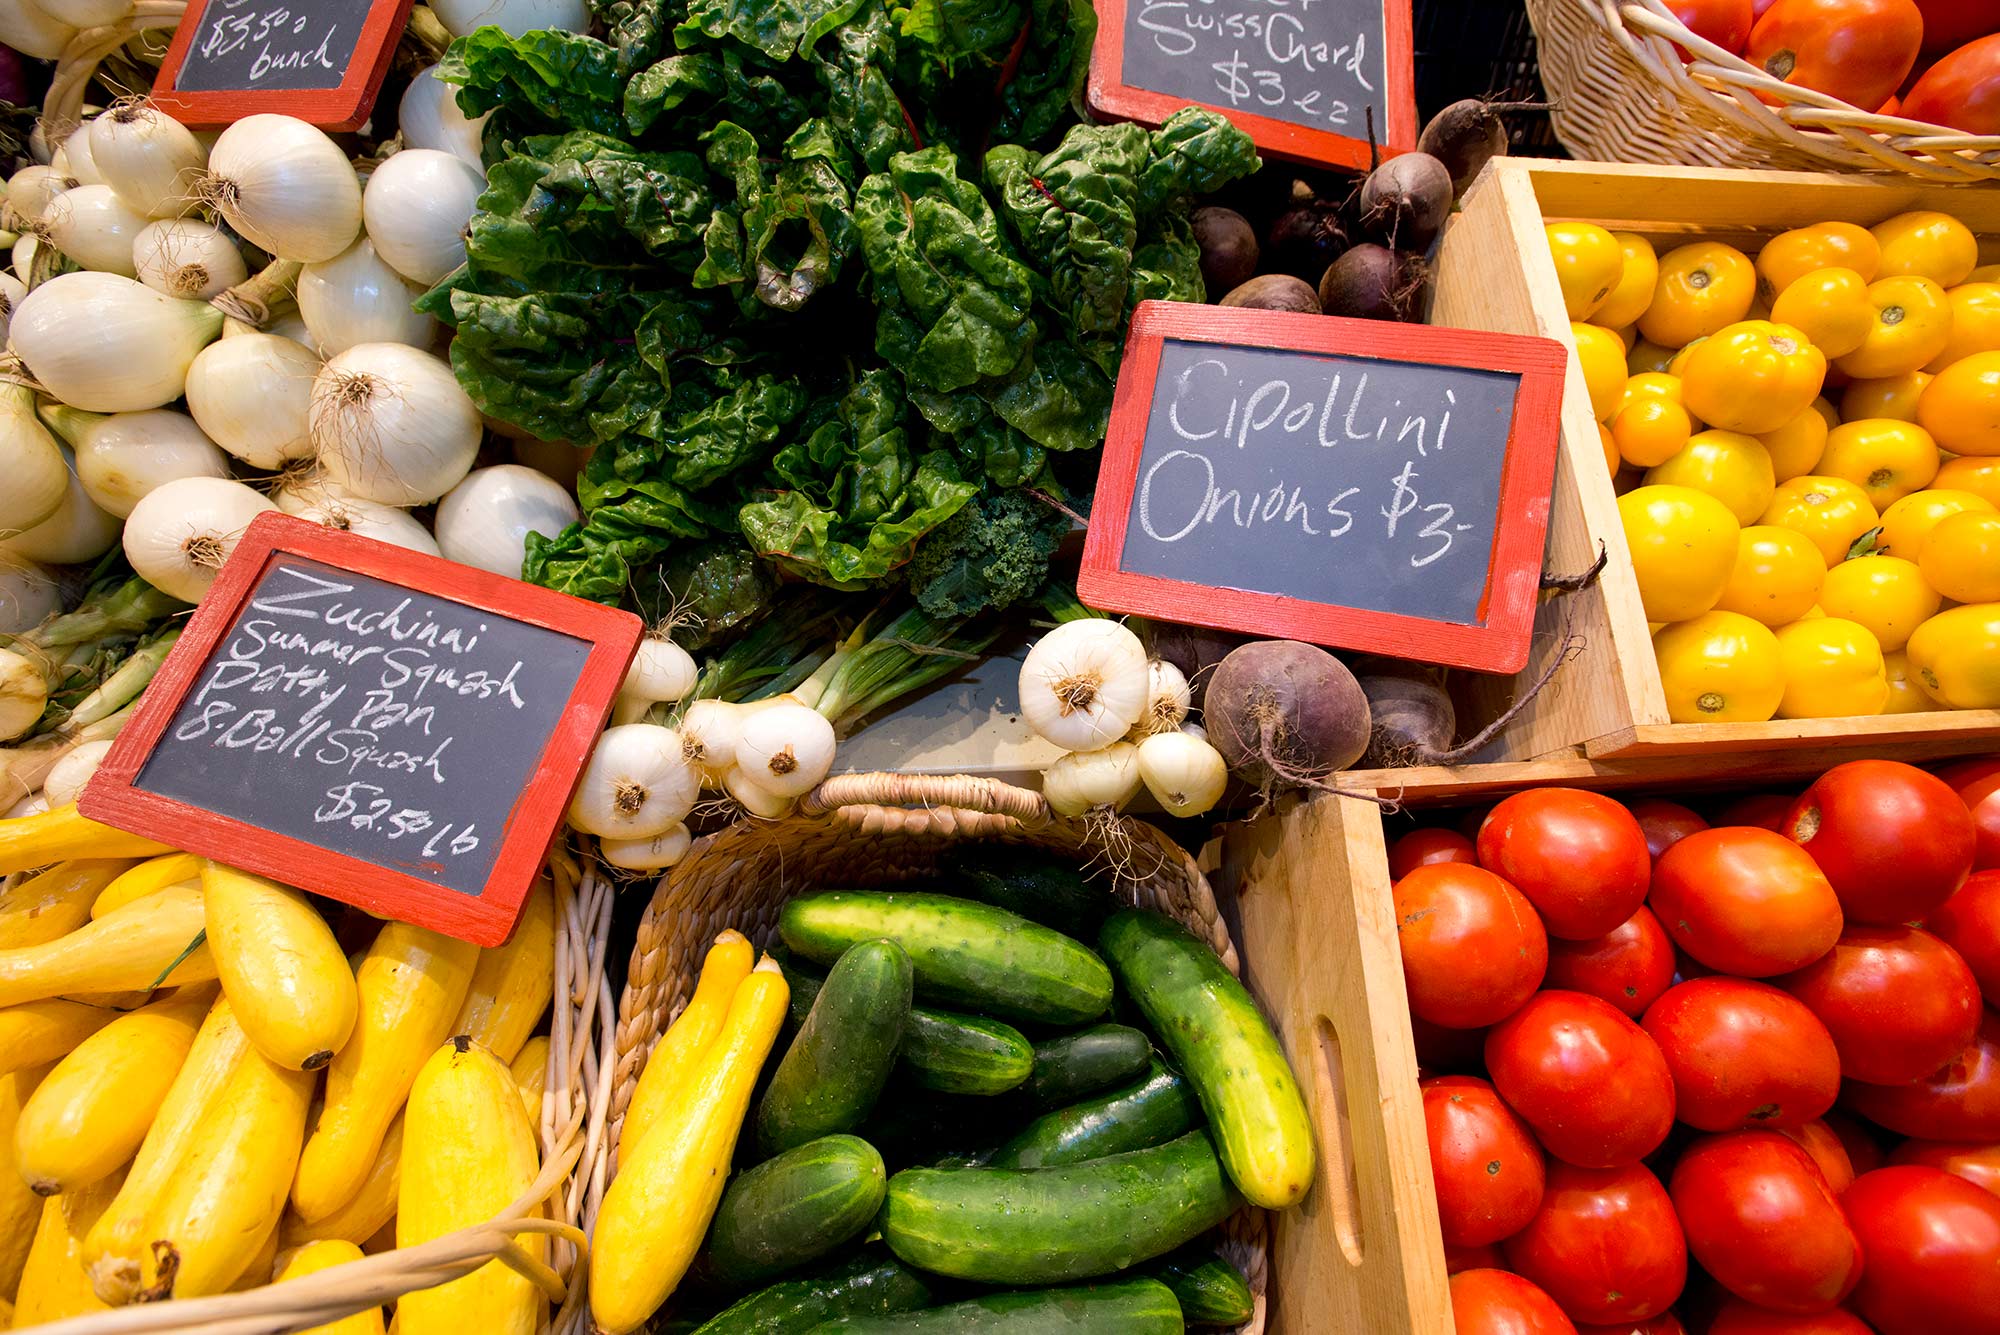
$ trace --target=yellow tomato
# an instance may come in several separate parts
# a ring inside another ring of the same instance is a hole
[[[1763,433],[1757,437],[1770,455],[1775,481],[1781,482],[1816,471],[1826,446],[1829,430],[1827,418],[1818,409],[1819,401],[1773,432]]]
[[[1875,543],[1876,550],[1914,562],[1919,558],[1924,543],[1933,528],[1946,517],[1963,512],[1993,513],[2000,508],[1976,493],[1939,486],[1934,486],[1900,499],[1881,513],[1881,528]]]
[[[1617,408],[1628,374],[1625,363],[1623,346],[1615,332],[1594,324],[1575,322],[1571,327],[1584,382],[1591,402],[1593,415],[1601,420],[1609,417]]]
[[[1756,277],[1752,264],[1741,252],[1720,243],[1704,242],[1680,246],[1661,257],[1653,300],[1637,322],[1644,338],[1660,346],[1678,348],[1744,319],[1755,295]]]
[[[1698,616],[1714,606],[1733,570],[1740,526],[1729,510],[1711,495],[1687,487],[1644,485],[1619,498],[1619,509],[1648,621],[1675,622]]]
[[[1879,244],[1869,231],[1852,223],[1830,222],[1786,231],[1771,239],[1758,253],[1755,264],[1762,286],[1774,294],[1780,293],[1805,274],[1826,267],[1841,267],[1857,271],[1866,282],[1875,279],[1880,256]]]
[[[1587,320],[1619,285],[1625,258],[1618,240],[1604,227],[1582,222],[1559,222],[1546,224],[1546,233],[1566,308],[1571,320]]]
[[[1920,626],[1907,645],[1910,663],[1920,684],[1934,699],[1951,708],[2000,709],[2000,602],[1959,606],[1940,613]]]
[[[1621,276],[1609,294],[1592,314],[1593,322],[1619,329],[1634,324],[1651,302],[1659,266],[1654,249],[1644,238],[1632,233],[1619,232],[1612,234],[1619,244],[1623,258]]]
[[[1660,629],[1654,636],[1654,648],[1671,720],[1678,723],[1766,721],[1773,717],[1784,693],[1784,678],[1773,631],[1750,617],[1726,611],[1713,611],[1699,617]]]
[[[1636,326],[1629,324],[1617,327],[1613,331],[1620,340],[1621,348],[1621,357],[1628,355],[1638,340]]]
[[[1947,214],[1933,211],[1913,211],[1893,217],[1869,229],[1880,247],[1879,277],[1918,275],[1947,288],[1964,281],[1978,263],[1978,239],[1965,224]]]
[[[1667,366],[1667,373],[1677,378],[1681,378],[1695,348],[1706,341],[1706,336],[1696,339],[1676,351]]]
[[[1874,555],[1844,561],[1827,572],[1818,604],[1829,617],[1846,619],[1866,627],[1886,652],[1902,649],[1917,626],[1939,611],[1941,596],[1932,588],[1915,562],[1892,556]]]
[[[1823,393],[1821,397],[1816,398],[1812,406],[1821,417],[1829,429],[1840,424],[1841,414]],[[1830,377],[1833,372],[1829,371]]]
[[[2000,457],[2000,350],[1972,354],[1936,373],[1919,400],[1916,419],[1932,433],[1941,447],[1959,456]]]
[[[1642,398],[1663,397],[1677,403],[1683,403],[1683,387],[1678,377],[1662,372],[1631,373],[1626,382],[1619,404],[1621,409]]]
[[[1924,541],[1917,559],[1925,578],[1943,597],[1965,604],[2000,602],[2000,513],[1967,510],[1944,517],[1934,525]]]
[[[1859,487],[1845,480],[1813,473],[1778,484],[1760,522],[1790,528],[1805,535],[1819,550],[1829,569],[1846,559],[1852,543],[1878,524],[1878,512]]]
[[[1826,375],[1826,359],[1801,331],[1783,323],[1748,321],[1726,327],[1688,349],[1681,370],[1685,403],[1693,416],[1712,426],[1745,433],[1773,432],[1810,406],[1820,392]]]
[[[1968,457],[1951,458],[1945,462],[1933,484],[1933,490],[1949,488],[1971,493],[1980,497],[2000,510],[2000,457]]]
[[[1607,473],[1615,476],[1621,464],[1618,446],[1609,427],[1603,422],[1596,424]]]
[[[1927,277],[1910,275],[1880,279],[1868,287],[1867,300],[1876,315],[1862,346],[1835,360],[1840,371],[1859,380],[1900,376],[1920,369],[1942,350],[1950,338],[1951,310],[1942,287]]]
[[[1627,356],[1628,370],[1635,375],[1647,372],[1663,372],[1672,360],[1675,349],[1662,347],[1641,337],[1629,350]]]
[[[1687,448],[1694,431],[1688,412],[1677,400],[1661,395],[1651,395],[1628,402],[1611,420],[1610,433],[1619,456],[1633,467],[1648,468],[1664,463]]]
[[[1947,297],[1952,309],[1951,334],[1946,346],[1924,369],[1936,372],[1972,354],[2000,349],[2000,282],[1964,282],[1948,290]]]
[[[1866,418],[1889,418],[1912,422],[1917,421],[1917,404],[1924,389],[1933,377],[1926,371],[1911,371],[1899,375],[1883,378],[1853,380],[1842,394],[1840,413],[1842,420],[1858,420]]]
[[[1799,328],[1824,355],[1832,359],[1860,348],[1876,318],[1873,307],[1867,302],[1867,281],[1854,270],[1836,267],[1816,270],[1801,277],[1782,290],[1772,306],[1772,320]]]
[[[1817,548],[1801,534],[1782,527],[1758,525],[1742,529],[1732,574],[1715,608],[1748,616],[1768,626],[1784,625],[1808,615],[1813,609],[1828,570]]]
[[[2000,264],[1988,264],[1977,267],[1968,274],[1965,281],[1970,282],[2000,282]]]
[[[1845,423],[1829,433],[1817,473],[1845,479],[1861,487],[1878,511],[1929,485],[1940,468],[1940,455],[1930,432],[1918,424],[1887,419],[1864,419]]]
[[[1941,707],[1921,688],[1906,651],[1884,651],[1885,673],[1889,687],[1889,698],[1880,713],[1887,715],[1934,711]]]
[[[1888,701],[1889,689],[1882,649],[1865,626],[1835,616],[1798,621],[1775,632],[1784,687],[1777,713],[1782,718],[1819,718],[1878,715]]]
[[[1688,487],[1721,500],[1740,524],[1752,524],[1771,501],[1775,484],[1772,464],[1768,452],[1754,437],[1729,431],[1709,430],[1692,436],[1684,449],[1646,473],[1646,485]]]

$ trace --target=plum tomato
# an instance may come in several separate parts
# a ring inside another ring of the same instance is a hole
[[[1498,1247],[1490,1244],[1478,1247],[1457,1247],[1447,1243],[1445,1247],[1446,1270],[1448,1275],[1456,1275],[1462,1271],[1478,1269],[1504,1269],[1504,1259]]]
[[[1835,1046],[1824,1025],[1796,998],[1764,983],[1718,976],[1685,982],[1668,990],[1646,1012],[1641,1026],[1658,1043],[1674,1080],[1677,1118],[1695,1128],[1712,1132],[1797,1126],[1818,1118],[1832,1107],[1839,1092],[1840,1066]]]
[[[1979,136],[2000,133],[2000,32],[1973,40],[1944,55],[1911,86],[1905,100],[1905,115]]]
[[[1421,1081],[1430,1156],[1444,1240],[1449,1246],[1474,1247],[1498,1242],[1524,1227],[1538,1207],[1544,1190],[1545,1159],[1531,1132],[1485,1080],[1467,1076],[1441,1076]]]
[[[1749,36],[1753,21],[1752,0],[1670,0],[1669,9],[1693,33],[1734,54],[1741,52]]]
[[[1836,1195],[1854,1179],[1855,1172],[1845,1145],[1837,1132],[1822,1118],[1791,1127],[1774,1128],[1800,1145],[1814,1161]]]
[[[1832,95],[1860,108],[1873,109],[1895,92],[1914,64],[1922,42],[1923,19],[1913,0],[1777,0],[1754,25],[1743,58],[1779,80]]]
[[[1859,1317],[1843,1309],[1807,1315],[1774,1312],[1730,1297],[1720,1305],[1708,1330],[1708,1335],[1875,1335]]]
[[[1881,1085],[1909,1084],[1937,1071],[1970,1043],[1980,1023],[1981,994],[1970,970],[1952,948],[1926,930],[1908,927],[1850,927],[1825,958],[1774,981],[1815,1014],[1831,1034],[1845,1079]]]
[[[1724,807],[1712,823],[1715,827],[1736,826],[1752,826],[1778,832],[1796,797],[1788,794],[1759,793],[1744,796]]]
[[[1455,1335],[1575,1335],[1575,1326],[1546,1293],[1523,1277],[1498,1269],[1470,1269],[1451,1274],[1449,1285]]]
[[[1975,872],[1947,902],[1928,916],[1924,927],[1956,950],[1969,967],[1984,997],[2000,1002],[2000,869]],[[2000,805],[2000,793],[1996,793],[1995,803]]]
[[[1669,1192],[1695,1260],[1731,1294],[1771,1310],[1807,1314],[1835,1309],[1860,1279],[1864,1254],[1835,1194],[1810,1155],[1794,1141],[1774,1132],[1746,1131],[1702,1138],[1682,1153],[1671,1174]]]
[[[2000,773],[1993,773],[1954,787],[1972,815],[1975,828],[1975,845],[1974,864],[1975,870],[2000,868]]]
[[[1837,1108],[1820,1119],[1838,1138],[1847,1155],[1851,1170],[1851,1176],[1858,1176],[1882,1166],[1885,1161],[1885,1151],[1874,1130],[1856,1117]]]
[[[1889,1160],[1891,1164],[1914,1164],[1940,1168],[2000,1197],[2000,1143],[1972,1143],[1916,1140],[1906,1141],[1892,1153]]]
[[[1577,1329],[1578,1335],[1687,1335],[1686,1327],[1671,1310],[1642,1321],[1607,1324],[1578,1324]]]
[[[1645,798],[1631,803],[1629,809],[1645,835],[1650,856],[1656,860],[1672,845],[1688,835],[1709,828],[1709,823],[1688,807],[1659,798]]]
[[[1389,867],[1392,880],[1400,880],[1418,866],[1444,862],[1463,863],[1477,863],[1472,840],[1457,831],[1440,827],[1427,827],[1411,831],[1398,838],[1388,851]]]
[[[1489,1075],[1500,1094],[1530,1126],[1551,1156],[1586,1167],[1609,1167],[1636,1162],[1660,1146],[1675,1120],[1672,1078],[1655,1041],[1627,1016],[1601,999],[1577,992],[1543,991],[1487,1033],[1485,1053]]]
[[[1542,922],[1527,899],[1506,880],[1480,867],[1457,863],[1436,863],[1417,868],[1396,883],[1392,893],[1410,1010],[1418,1017],[1446,1027],[1479,1028],[1511,1015],[1542,983],[1549,946]]]
[[[1839,903],[1824,873],[1797,845],[1775,833],[1752,827],[1720,827],[1688,836],[1668,850],[1655,869],[1649,905],[1679,949],[1716,971],[1748,977],[1767,977],[1799,968],[1823,956],[1839,937],[1843,921]]]
[[[1974,1041],[1937,1072],[1913,1084],[1892,1086],[1843,1083],[1842,1105],[1882,1127],[1902,1135],[1936,1139],[1975,1141],[2000,1141],[2000,1014],[1988,1012]]]
[[[1538,909],[1551,936],[1577,941],[1598,938],[1622,923],[1644,902],[1651,866],[1645,833],[1629,811],[1610,797],[1575,789],[1547,787],[1512,795],[1496,806],[1481,825],[1476,842],[1480,865],[1510,881]]]
[[[1971,870],[1976,840],[1972,818],[1963,801],[1944,781],[1911,765],[1893,761],[1865,760],[1843,763],[1826,772],[1800,796],[1787,815],[1783,832],[1806,850],[1831,882],[1848,923],[1883,925],[1920,920],[1950,896]]]
[[[1842,1203],[1869,1261],[1853,1296],[1851,1306],[1882,1335],[1995,1335],[2000,1332],[2000,1199],[1947,1172],[1924,1165],[1889,1166],[1860,1176],[1843,1195]]]
[[[1512,1268],[1547,1292],[1573,1321],[1599,1323],[1643,1320],[1667,1310],[1681,1294],[1687,1275],[1687,1246],[1666,1189],[1646,1166],[1635,1163],[1613,1168],[1585,1168],[1551,1162],[1542,1204],[1528,1225],[1502,1246]]]
[[[1551,940],[1544,986],[1586,993],[1604,999],[1636,1020],[1672,983],[1677,961],[1671,941],[1652,912],[1642,906],[1623,924],[1603,936],[1589,941]]]

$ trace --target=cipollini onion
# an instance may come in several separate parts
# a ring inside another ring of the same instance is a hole
[[[11,740],[23,734],[39,720],[47,704],[48,685],[46,675],[26,656],[9,649],[0,649],[0,741]]]
[[[803,796],[827,777],[835,757],[835,735],[830,721],[802,704],[782,703],[759,709],[741,718],[736,747],[736,769],[757,787],[778,797],[793,798]]]
[[[128,206],[108,185],[81,185],[51,198],[42,218],[43,235],[53,246],[86,269],[135,277],[134,243],[148,224],[147,217]]]
[[[164,406],[182,395],[187,371],[194,358],[219,333],[224,315],[209,304],[172,299],[131,279],[112,274],[86,271],[59,275],[31,290],[16,311],[9,327],[9,343],[48,392],[68,405],[98,412],[131,411]]]
[[[297,295],[300,314],[316,345],[329,357],[367,343],[399,343],[421,348],[431,343],[437,322],[411,307],[424,291],[410,284],[380,257],[371,241],[365,236],[340,255],[324,262],[307,265],[299,275]]]
[[[46,796],[38,791],[23,798],[7,809],[3,816],[8,820],[20,819],[44,813],[50,809]]]
[[[14,245],[10,254],[10,265],[18,280],[25,286],[30,281],[36,252],[42,243],[39,237],[31,232],[20,236]]]
[[[406,510],[338,492],[337,488],[310,485],[302,488],[280,488],[272,497],[281,511],[333,529],[433,555],[440,555],[438,543],[424,525]]]
[[[120,521],[93,502],[83,488],[70,450],[61,448],[67,479],[65,494],[53,513],[40,524],[0,541],[0,551],[51,565],[79,564],[97,559],[119,542]]]
[[[693,773],[681,757],[680,737],[673,729],[643,723],[610,727],[598,739],[571,801],[568,816],[570,824],[583,832],[609,838],[648,839],[665,833],[691,813],[699,790]]]
[[[645,839],[601,839],[597,847],[604,862],[621,869],[635,871],[659,871],[673,866],[685,856],[691,846],[691,835],[685,823],[677,823],[661,834]]]
[[[82,185],[105,184],[101,173],[96,166],[86,123],[68,135],[57,150],[50,164],[65,176],[72,177]]]
[[[361,227],[361,190],[357,175],[342,149],[316,127],[286,115],[256,114],[234,122],[215,141],[200,192],[238,234],[276,257],[312,264],[335,257],[352,245]]]
[[[404,93],[399,105],[398,122],[404,142],[410,148],[439,150],[451,153],[483,172],[483,130],[490,113],[469,119],[456,103],[457,86],[444,83],[436,77],[437,66],[432,65],[419,72]]]
[[[741,768],[731,768],[722,775],[721,787],[747,814],[760,819],[778,819],[790,814],[795,805],[795,799],[778,795],[759,785]]]
[[[76,187],[82,183],[58,174],[53,167],[37,164],[20,169],[7,181],[6,204],[23,222],[34,223],[43,219],[49,201],[65,191]]]
[[[423,505],[444,495],[467,474],[477,453],[481,434],[479,415],[447,364],[428,352],[390,342],[355,346],[327,362],[314,382],[309,410],[309,426],[316,459],[331,481],[355,495],[399,506]]]
[[[170,296],[190,300],[207,300],[248,279],[248,268],[238,247],[218,226],[197,220],[162,220],[146,225],[135,238],[132,249],[136,276],[145,285]]]
[[[1148,659],[1139,637],[1118,622],[1101,618],[1086,618],[1059,624],[1029,650],[1018,678],[1023,714],[1032,729],[1049,742],[1070,751],[1093,751],[1125,736],[1145,713],[1149,683]]]
[[[24,557],[0,553],[0,634],[17,635],[32,629],[50,616],[63,610],[60,583],[53,573],[39,563]]]
[[[65,806],[75,801],[114,744],[112,740],[102,739],[82,743],[67,753],[51,767],[44,781],[44,792],[53,807]]]
[[[296,343],[319,356],[319,346],[295,307],[274,316],[263,331]]]
[[[693,658],[670,639],[656,635],[649,635],[641,640],[620,688],[619,697],[646,703],[676,702],[685,697],[695,686],[697,671]]]
[[[1176,731],[1185,720],[1191,702],[1191,692],[1185,676],[1176,665],[1156,658],[1148,664],[1148,694],[1145,710],[1134,730],[1134,739],[1158,733]]]
[[[709,787],[719,787],[724,774],[734,768],[741,715],[740,707],[733,703],[715,699],[701,699],[691,703],[685,711],[680,722],[680,733],[685,761]]]
[[[7,0],[0,4],[0,43],[13,48],[22,54],[40,60],[58,60],[77,31],[76,27],[61,21],[40,9],[32,0]]]
[[[1121,741],[1094,751],[1067,753],[1057,759],[1043,775],[1043,793],[1053,810],[1065,817],[1076,817],[1095,807],[1118,809],[1135,796],[1141,785],[1137,745]]]
[[[484,173],[451,153],[432,149],[408,149],[391,156],[373,171],[363,194],[364,229],[380,257],[406,279],[427,288],[463,264],[465,257],[464,233],[485,183]]]
[[[589,26],[590,12],[585,0],[438,0],[432,7],[438,18],[454,37],[463,37],[481,26],[498,26],[511,37],[519,37],[529,32],[542,30],[583,31]]]
[[[201,477],[181,479],[161,486],[139,501],[126,521],[123,538],[124,551],[135,572],[162,591],[189,603],[199,602],[253,519],[274,507],[262,494],[234,480]]]
[[[36,415],[35,394],[21,385],[0,381],[0,538],[38,526],[57,511],[70,485],[70,476],[59,445]]]
[[[43,407],[42,418],[72,446],[80,481],[89,497],[109,515],[127,517],[142,497],[166,483],[186,477],[228,478],[229,460],[185,413],[162,409],[100,416],[60,404]]]
[[[189,129],[143,99],[120,102],[93,119],[79,134],[88,132],[93,162],[105,182],[132,209],[152,219],[178,217],[192,209],[208,154]]]
[[[1156,732],[1137,744],[1137,756],[1140,776],[1145,786],[1162,808],[1176,817],[1189,817],[1207,812],[1219,801],[1227,785],[1227,765],[1219,751],[1206,741],[1185,731]]]
[[[130,13],[134,7],[134,0],[30,0],[30,2],[61,22],[80,28],[100,26],[116,22]]]
[[[26,285],[6,269],[0,269],[0,341],[4,339],[14,311],[27,292]]]
[[[189,412],[207,435],[230,454],[255,468],[274,470],[312,453],[307,419],[314,382],[322,366],[320,358],[296,342],[269,333],[250,333],[215,341],[198,354],[188,369],[184,384]]]
[[[444,496],[439,504],[434,525],[440,552],[450,560],[519,579],[526,553],[527,534],[536,533],[551,539],[582,518],[574,495],[537,471],[514,463],[473,470]]]

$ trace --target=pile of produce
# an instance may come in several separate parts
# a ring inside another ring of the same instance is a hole
[[[1458,1330],[1479,1331],[1812,1332],[1847,1335],[1991,1335],[2000,1329],[2000,1010],[2000,761],[1963,762],[1935,776],[1901,763],[1865,759],[1831,769],[1800,794],[1743,797],[1708,821],[1686,806],[1653,797],[1627,806],[1600,794],[1554,787],[1519,792],[1463,825],[1407,833],[1389,850],[1394,902]]]
[[[593,1318],[611,1335],[645,1326],[707,1335],[982,1330],[1030,1335],[1072,1325],[1140,1334],[1245,1322],[1254,1310],[1246,1279],[1199,1240],[1244,1205],[1281,1210],[1301,1201],[1315,1173],[1314,1135],[1291,1067],[1253,1000],[1206,943],[1154,911],[1123,909],[1071,867],[1031,850],[979,846],[956,861],[941,884],[959,892],[825,890],[789,900],[778,918],[779,947],[753,966],[750,941],[731,930],[715,939],[691,999],[651,1052],[621,1127],[617,1171],[597,1217],[589,1278]]]

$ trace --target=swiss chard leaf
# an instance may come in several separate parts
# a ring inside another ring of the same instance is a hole
[[[583,129],[610,135],[624,130],[622,107],[626,74],[621,70],[619,49],[589,36],[559,31],[534,31],[517,38],[491,25],[454,40],[436,69],[439,80],[460,86],[457,103],[471,117],[496,111],[510,134],[532,131]]]

